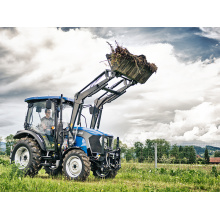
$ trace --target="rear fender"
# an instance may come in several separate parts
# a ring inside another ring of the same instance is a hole
[[[36,140],[38,143],[40,147],[43,151],[46,151],[46,148],[43,138],[39,135],[32,131],[26,130],[21,130],[23,131],[18,131],[16,135],[15,134],[14,139],[19,139],[25,137],[30,137]]]

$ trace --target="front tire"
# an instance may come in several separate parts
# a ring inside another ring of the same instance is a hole
[[[82,150],[75,149],[70,151],[65,155],[63,162],[63,173],[66,177],[67,179],[74,180],[79,180],[84,181],[88,178],[89,174],[90,176],[91,164],[88,157],[87,156]]]
[[[40,161],[41,163],[41,150],[38,144],[34,139],[25,137],[26,138],[21,138],[15,145],[12,152],[11,158],[11,162],[16,164],[20,170],[22,170],[26,177],[27,174],[28,175],[32,177],[34,177],[38,172],[41,168]]]

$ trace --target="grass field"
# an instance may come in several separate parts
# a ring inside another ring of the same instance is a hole
[[[96,179],[91,173],[86,182],[68,181],[63,176],[53,177],[49,177],[42,168],[38,175],[33,178],[27,177],[23,177],[19,171],[13,166],[9,164],[9,159],[6,157],[0,157],[0,192],[198,192],[220,192],[220,166],[207,165],[159,164],[157,169],[154,168],[154,164],[144,163],[135,163],[133,162],[129,163],[123,162],[122,166],[115,179],[106,179],[108,180]]]

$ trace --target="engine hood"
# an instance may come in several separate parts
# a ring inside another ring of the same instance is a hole
[[[79,132],[80,131],[84,131],[92,135],[100,136],[104,135],[107,136],[111,136],[112,138],[113,135],[105,133],[101,131],[93,129],[82,127],[78,127]],[[73,128],[76,129],[76,127]]]

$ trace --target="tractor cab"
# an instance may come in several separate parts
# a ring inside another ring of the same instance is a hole
[[[30,127],[30,126],[34,129],[36,128],[34,127],[42,128],[42,120],[46,118],[46,119],[50,119],[49,118],[53,121],[53,125],[55,126],[55,120],[60,117],[59,116],[60,108],[61,97],[59,96],[44,96],[40,97],[33,97],[25,99],[25,102],[29,103],[28,104],[28,109],[25,126]],[[63,119],[65,120],[62,122],[68,124],[71,116],[74,100],[69,98],[63,97],[63,112],[65,112],[65,114],[63,114],[64,118]],[[41,130],[41,132],[45,133],[45,129]]]
[[[55,141],[61,110],[61,96],[43,96],[41,97],[33,97],[25,99],[28,104],[28,109],[26,119],[24,125],[25,130],[29,130],[34,132],[40,135],[44,140],[47,149],[49,150],[55,149],[56,139]],[[63,96],[62,100],[63,128],[67,128],[70,120],[72,111],[73,105],[74,100]]]

